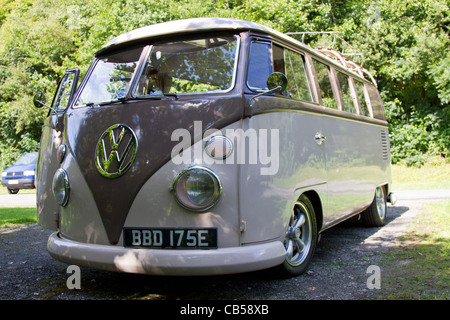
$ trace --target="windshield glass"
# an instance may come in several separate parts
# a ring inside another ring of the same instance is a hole
[[[138,64],[139,59],[144,47],[137,47],[102,57],[98,60],[84,88],[75,105],[80,106],[96,103],[107,102],[123,98],[126,94],[130,86],[132,77]]]
[[[32,152],[30,153],[26,153],[21,157],[13,164],[17,165],[22,165],[35,164],[37,160],[38,152]]]
[[[134,97],[145,97],[160,96],[166,94],[181,94],[202,93],[221,92],[229,90],[233,87],[238,45],[238,37],[234,36],[227,37],[199,38],[195,39],[157,44],[153,45],[147,59],[142,73],[133,94]]]

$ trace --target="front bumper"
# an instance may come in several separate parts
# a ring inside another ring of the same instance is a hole
[[[112,271],[159,275],[186,275],[190,276],[240,273],[265,269],[281,264],[285,258],[285,249],[282,242],[278,241],[267,243],[247,246],[206,250],[176,250],[154,249],[132,249],[119,246],[90,244],[81,243],[62,238],[56,231],[49,238],[47,247],[50,255],[56,259],[66,263]]]
[[[19,178],[17,179],[2,179],[1,184],[3,184],[1,185],[10,189],[30,189],[35,188],[35,182],[34,178]]]

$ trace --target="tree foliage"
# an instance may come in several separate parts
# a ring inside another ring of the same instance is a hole
[[[94,52],[109,40],[122,33],[143,26],[171,20],[195,17],[230,17],[258,22],[283,32],[294,31],[335,31],[364,53],[364,66],[375,75],[384,101],[390,126],[393,163],[403,161],[409,164],[421,165],[431,154],[448,157],[450,130],[450,12],[448,0],[379,0],[366,2],[355,0],[230,0],[101,0],[95,1],[77,0],[0,0],[0,167],[7,165],[23,152],[36,149],[40,136],[40,122],[44,119],[46,111],[32,107],[32,96],[38,91],[43,91],[52,98],[58,80],[66,69],[77,66],[85,73],[92,60]]]

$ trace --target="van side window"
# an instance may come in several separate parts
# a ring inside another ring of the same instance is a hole
[[[339,109],[335,98],[333,92],[329,74],[329,67],[322,63],[318,61],[313,59],[313,62],[318,80],[322,99],[322,104],[327,107],[335,109]]]
[[[308,101],[312,101],[312,97],[310,89],[309,83],[305,69],[304,58],[301,54],[285,49],[285,55],[286,75],[288,79],[288,90],[292,98],[302,100]]]
[[[349,81],[349,77],[345,74],[338,71],[336,71],[337,76],[340,87],[340,91],[342,102],[342,110],[356,114],[357,114],[357,111],[353,101],[350,89]]]
[[[267,79],[272,72],[271,65],[271,44],[267,42],[253,42],[251,46],[250,52],[247,83],[250,89],[254,89],[263,90],[267,90]]]
[[[366,87],[369,95],[370,101],[371,107],[372,105],[373,114],[374,118],[386,121],[386,118],[384,109],[382,101],[380,95],[378,91],[375,87],[368,85]]]
[[[312,101],[312,97],[308,80],[304,64],[304,59],[302,55],[291,50],[282,47],[276,44],[272,44],[268,42],[256,41],[251,44],[249,65],[247,83],[250,88],[256,90],[268,90],[266,82],[269,75],[273,72],[280,72],[286,75],[288,82],[288,91],[291,98],[308,101]]]
[[[365,116],[370,117],[371,116],[364,91],[364,85],[362,82],[355,80],[354,79],[355,89],[356,87],[356,92],[360,108],[360,114]]]

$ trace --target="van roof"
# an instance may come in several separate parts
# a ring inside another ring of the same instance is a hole
[[[307,52],[317,55],[318,54],[327,60],[336,65],[344,66],[344,68],[364,79],[361,71],[369,75],[376,87],[376,81],[367,70],[359,66],[355,70],[354,66],[350,67],[341,61],[342,57],[338,59],[331,57],[321,50],[315,49],[298,40],[295,39],[288,35],[257,23],[238,19],[226,18],[219,18],[196,18],[177,20],[155,24],[139,28],[122,34],[107,42],[96,54],[97,56],[118,46],[151,38],[180,34],[184,34],[198,32],[223,31],[232,30],[236,31],[245,30],[260,32],[273,36],[300,47]],[[346,60],[351,60],[345,57]]]
[[[139,28],[120,35],[106,43],[100,51],[103,51],[113,47],[128,43],[155,37],[168,36],[176,34],[199,32],[235,30],[247,30],[260,32],[275,36],[302,46],[306,49],[310,50],[313,49],[289,36],[273,29],[260,24],[239,19],[223,18],[192,18],[159,23]]]

